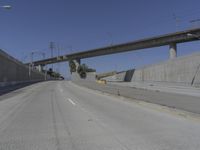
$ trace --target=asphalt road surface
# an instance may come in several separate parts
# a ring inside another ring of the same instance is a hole
[[[73,84],[67,81],[52,81],[35,84],[27,87],[9,95],[1,96],[0,107],[0,150],[200,150],[200,121],[186,118],[145,106],[146,105],[140,105],[133,101],[126,100],[112,96],[104,95],[99,93]]]

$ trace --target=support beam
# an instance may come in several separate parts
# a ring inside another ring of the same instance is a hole
[[[79,65],[81,64],[81,59],[76,59],[73,61]]]
[[[177,57],[177,47],[176,43],[173,43],[169,45],[170,60],[171,59],[173,59]]]
[[[77,70],[81,63],[81,60],[80,59],[77,59],[73,60],[76,65],[76,70]]]
[[[75,60],[70,60],[69,62],[70,72],[72,73],[73,72],[77,72],[78,67],[80,66],[81,60],[79,59],[73,59]]]

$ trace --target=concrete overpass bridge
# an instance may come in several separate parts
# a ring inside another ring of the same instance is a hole
[[[85,51],[81,52],[74,53],[56,57],[40,60],[27,64],[33,66],[38,66],[39,70],[42,70],[42,67],[49,64],[57,63],[62,62],[69,61],[70,71],[73,72],[78,72],[79,74],[83,73],[83,76],[85,76],[86,72],[84,68],[81,68],[80,64],[80,60],[82,59],[99,56],[113,54],[139,50],[147,48],[157,47],[169,45],[169,58],[172,59],[177,57],[177,44],[181,43],[194,41],[199,40],[200,40],[200,28],[195,28],[197,29],[192,29],[179,32],[172,33],[143,39],[130,42],[99,48]]]
[[[74,53],[56,57],[35,61],[33,63],[34,66],[51,64],[61,62],[72,60],[78,60],[79,63],[81,59],[93,57],[105,55],[113,54],[131,51],[139,50],[148,48],[164,46],[169,45],[169,56],[171,60],[177,56],[177,44],[181,43],[194,41],[199,40],[200,40],[200,28],[196,28],[198,29],[184,30],[186,31],[177,32],[169,34],[147,38],[126,43],[109,46],[101,48],[94,49],[81,52]]]

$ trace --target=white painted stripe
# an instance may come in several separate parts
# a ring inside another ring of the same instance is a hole
[[[71,104],[76,105],[76,104],[73,100],[72,101],[69,97],[68,100]]]

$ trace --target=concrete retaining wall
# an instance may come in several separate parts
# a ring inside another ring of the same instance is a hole
[[[124,71],[125,72],[120,72],[114,75],[103,78],[101,78],[109,82],[143,82],[153,84],[163,84],[174,85],[191,86],[200,87],[200,53],[195,53],[193,54],[188,56],[180,57],[156,64],[147,66],[140,69]],[[88,74],[88,77],[84,80],[87,81],[94,81],[95,79],[95,75],[93,74]],[[78,74],[74,73],[72,75],[72,80],[79,80],[80,78]]]
[[[132,80],[132,76],[133,76],[135,70],[133,69],[131,70],[119,72],[114,75],[103,78],[101,78],[109,82],[130,82]]]
[[[187,56],[181,57],[157,64],[145,67],[140,69],[136,69],[134,73],[132,78],[132,82],[148,82],[157,83],[172,84],[188,86],[200,86],[200,53],[194,53],[194,54]]]
[[[5,51],[0,50],[0,86],[4,86],[12,84],[27,82],[30,82],[44,80],[44,74],[39,72],[35,70],[31,71],[31,77],[29,74],[29,70],[28,66],[26,66],[11,56],[4,52]]]
[[[120,72],[114,75],[103,78],[102,79],[107,81],[110,82],[123,82],[125,80],[126,72],[127,71],[122,71],[124,72]]]
[[[126,70],[126,74],[124,80],[126,82],[131,82],[133,75],[135,71],[135,69],[132,69],[127,71]]]

